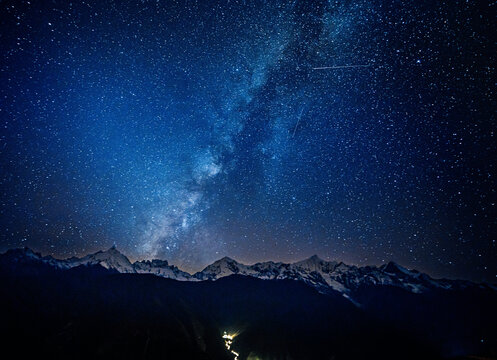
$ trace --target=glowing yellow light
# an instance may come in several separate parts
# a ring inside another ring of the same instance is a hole
[[[226,330],[221,338],[225,339],[225,345],[228,351],[229,350],[234,356],[234,360],[238,360],[238,358],[239,354],[233,350],[231,350],[231,345],[233,341],[232,341],[236,334],[227,334]]]

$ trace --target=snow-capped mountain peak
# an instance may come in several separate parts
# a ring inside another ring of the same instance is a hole
[[[182,271],[174,265],[170,265],[166,260],[152,259],[154,260],[144,260],[135,262],[133,265],[135,272],[140,273],[145,273],[152,274],[168,278],[179,280],[190,280],[191,276],[189,273]]]
[[[134,273],[135,271],[131,263],[128,258],[124,255],[114,246],[105,251],[99,251],[93,254],[88,255],[82,258],[74,258],[66,262],[71,267],[82,265],[100,265],[108,269],[115,270],[121,273]]]
[[[303,269],[309,271],[323,272],[328,273],[334,270],[338,263],[334,261],[330,262],[323,260],[316,255],[313,255],[307,259],[297,262],[292,265],[298,268]]]
[[[113,270],[120,273],[128,273],[151,274],[176,280],[191,281],[216,280],[220,278],[236,274],[255,277],[260,279],[269,280],[290,279],[304,282],[324,293],[335,291],[354,302],[354,294],[363,287],[388,286],[397,287],[415,293],[437,290],[463,289],[468,287],[481,286],[495,289],[489,285],[480,285],[465,281],[434,279],[427,275],[392,262],[379,266],[365,266],[361,267],[345,264],[341,262],[323,260],[316,255],[301,261],[290,264],[270,261],[257,263],[252,265],[246,265],[228,257],[224,257],[207,266],[201,271],[191,275],[170,264],[165,260],[144,260],[133,263],[114,246],[105,251],[101,251],[79,258],[75,257],[64,260],[60,260],[47,256],[42,256],[27,248],[10,250],[0,256],[0,265],[4,262],[19,266],[30,265],[40,263],[60,269],[66,269],[84,265],[100,265],[107,269]]]
[[[246,265],[240,264],[235,260],[226,256],[222,258],[209,265],[200,272],[196,273],[194,276],[200,280],[214,280],[218,278],[241,273],[245,273]]]

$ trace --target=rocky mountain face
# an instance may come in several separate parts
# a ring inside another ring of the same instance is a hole
[[[331,289],[341,293],[346,297],[362,286],[386,285],[401,288],[413,293],[421,293],[432,289],[459,290],[469,287],[496,288],[487,284],[476,284],[468,281],[439,279],[434,279],[427,275],[414,270],[407,269],[393,262],[378,267],[372,266],[359,267],[342,263],[344,262],[326,261],[315,255],[305,260],[290,264],[270,262],[257,263],[253,265],[243,265],[227,257],[221,259],[208,266],[203,270],[192,276],[199,280],[216,280],[223,277],[236,274],[254,277],[267,280],[284,279],[300,280],[316,288],[322,292]]]
[[[179,280],[187,280],[191,279],[191,275],[179,269],[174,265],[170,265],[167,261],[158,259],[137,261],[133,263],[115,247],[112,247],[105,251],[99,251],[93,254],[89,254],[81,258],[74,257],[61,260],[48,256],[44,257],[28,248],[20,249],[13,249],[8,251],[4,254],[0,255],[0,260],[9,261],[20,264],[34,262],[38,262],[60,269],[69,269],[81,266],[89,266],[98,265],[108,270],[120,273],[131,273],[152,274],[163,277]]]
[[[321,260],[316,256],[291,264],[267,262],[247,266],[229,258],[220,259],[193,276],[162,260],[132,262],[115,248],[82,257],[60,260],[38,254],[28,249],[14,249],[0,255],[0,333],[6,353],[15,353],[17,358],[36,358],[40,357],[85,359],[144,358],[201,359],[208,360],[233,359],[233,353],[227,351],[222,336],[225,331],[234,336],[232,349],[240,354],[239,359],[437,359],[494,358],[497,353],[497,292],[494,286],[463,281],[435,280],[425,274],[391,263],[376,267],[359,267]]]
[[[248,265],[242,264],[228,257],[223,258],[214,262],[201,271],[192,275],[163,260],[145,260],[131,263],[128,258],[114,247],[104,251],[100,251],[81,258],[75,257],[63,260],[59,260],[49,256],[44,257],[27,248],[10,250],[0,256],[0,259],[8,259],[20,262],[40,262],[49,266],[61,269],[68,269],[80,266],[100,265],[106,269],[120,273],[128,273],[151,274],[166,278],[183,281],[212,281],[232,275],[241,275],[253,277],[264,280],[280,280],[287,279],[301,281],[315,288],[321,293],[338,292],[348,299],[357,304],[355,294],[360,288],[384,285],[403,289],[413,293],[421,293],[436,289],[445,290],[461,290],[467,288],[490,288],[495,290],[496,286],[485,284],[477,284],[467,281],[439,279],[434,279],[426,274],[407,269],[393,262],[378,267],[372,266],[359,267],[334,261],[325,261],[315,255],[307,259],[294,263],[289,264],[269,261]]]
[[[163,260],[153,259],[155,260],[146,260],[138,261],[133,264],[133,267],[136,273],[152,274],[163,277],[183,281],[189,280],[192,278],[190,274],[179,269],[173,265],[169,265],[167,261]]]

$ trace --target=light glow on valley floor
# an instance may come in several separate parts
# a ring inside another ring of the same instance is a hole
[[[226,330],[222,336],[225,341],[225,345],[228,350],[234,355],[234,360],[238,360],[239,355],[240,354],[231,349],[233,339],[236,335],[227,334]]]

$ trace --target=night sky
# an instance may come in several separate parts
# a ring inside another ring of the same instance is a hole
[[[322,258],[360,265],[377,264],[392,260],[434,275],[495,282],[497,278],[496,163],[495,74],[497,48],[494,43],[496,2],[492,1],[327,1],[191,0],[93,1],[0,1],[0,155],[0,250],[24,246],[59,257],[79,256],[115,245],[132,259],[162,258],[192,272],[225,255],[247,263],[268,260],[293,262],[317,253]]]

